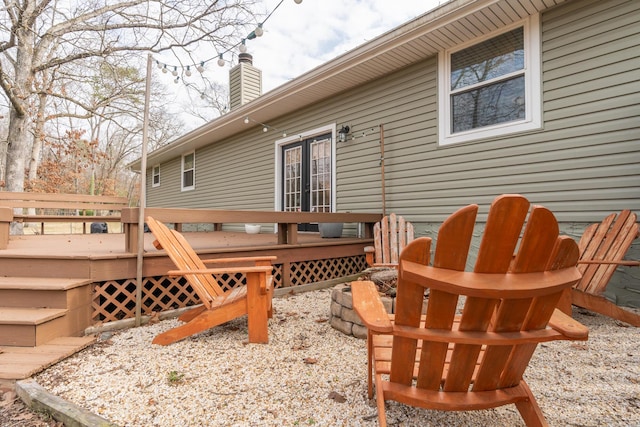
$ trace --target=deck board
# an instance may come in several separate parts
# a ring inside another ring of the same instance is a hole
[[[56,278],[34,277],[0,277],[0,289],[25,290],[46,290],[44,291],[59,290],[64,291],[89,284],[92,280],[73,278]]]
[[[0,379],[7,380],[12,380],[25,379],[70,356],[94,343],[97,339],[91,335],[86,337],[65,337],[57,338],[47,343],[34,347],[14,347],[6,346],[0,347]]]
[[[11,307],[0,307],[0,323],[10,325],[39,325],[62,316],[64,315],[69,311],[66,309],[52,308],[33,308]]]

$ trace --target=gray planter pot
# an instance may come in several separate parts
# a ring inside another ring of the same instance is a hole
[[[318,225],[321,238],[337,238],[341,237],[343,229],[343,223],[319,223]]]

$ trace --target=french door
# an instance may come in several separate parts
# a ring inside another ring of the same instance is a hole
[[[282,193],[283,198],[282,203],[283,211],[304,212],[331,212],[332,190],[332,158],[331,133],[282,146],[282,160],[283,170],[282,182],[283,186]],[[298,228],[302,231],[318,231],[317,224],[301,224]]]

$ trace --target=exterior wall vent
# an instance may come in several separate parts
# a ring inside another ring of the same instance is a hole
[[[239,56],[239,64],[230,70],[229,79],[230,109],[233,110],[243,105],[260,96],[262,91],[262,75],[261,71],[253,66],[252,61],[252,55],[243,52]]]

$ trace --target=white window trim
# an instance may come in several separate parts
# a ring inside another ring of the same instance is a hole
[[[524,20],[494,32],[442,52],[438,56],[438,64],[439,132],[439,145],[443,146],[472,141],[539,129],[542,129],[541,60],[540,17],[538,13]],[[525,92],[526,116],[524,120],[508,122],[451,134],[450,124],[451,120],[450,74],[451,54],[458,51],[521,26],[524,26],[525,72]]]
[[[152,183],[152,187],[159,187],[160,185],[161,180],[160,173],[160,165],[158,164],[152,166],[152,177],[151,181]],[[156,184],[155,179],[156,174],[158,177],[158,181]],[[157,168],[157,175],[156,173],[155,172]]]
[[[196,162],[195,155],[195,151],[191,151],[182,155],[181,162],[181,191],[187,191],[194,190],[195,188],[195,183],[196,175],[195,168],[196,170],[195,160]],[[189,186],[185,186],[184,179],[185,167],[185,157],[190,155],[193,155],[193,185]]]
[[[282,146],[302,140],[329,133],[331,133],[331,200],[332,212],[336,212],[336,157],[336,123],[310,130],[299,134],[276,140],[274,149],[275,155],[275,172],[274,211],[282,211],[282,170],[283,166],[282,161],[282,157],[280,154]]]

